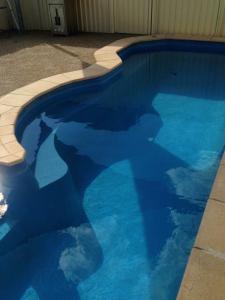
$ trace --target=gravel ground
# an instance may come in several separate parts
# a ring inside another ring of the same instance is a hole
[[[123,34],[79,34],[67,37],[53,36],[48,32],[31,32],[20,34],[14,32],[8,33],[0,33],[0,95],[3,95],[15,89],[45,77],[65,72],[76,70],[87,67],[95,62],[93,55],[96,49],[98,49],[111,42],[128,36]]]

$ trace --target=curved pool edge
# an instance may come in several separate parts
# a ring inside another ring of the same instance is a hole
[[[18,89],[0,98],[0,165],[10,166],[19,164],[23,162],[25,157],[25,150],[17,140],[15,133],[17,119],[24,108],[41,96],[58,88],[65,85],[76,82],[100,77],[105,75],[121,65],[122,61],[118,53],[122,50],[134,44],[148,41],[168,39],[225,42],[225,38],[197,36],[169,35],[159,35],[155,36],[141,36],[122,39],[114,42],[96,51],[94,55],[96,63],[85,69],[56,75],[46,78],[40,80]],[[202,220],[184,275],[177,298],[179,300],[223,299],[225,292],[225,242],[223,242],[225,222],[225,155],[222,159]]]
[[[101,77],[112,71],[123,63],[118,53],[118,52],[134,44],[157,40],[163,40],[167,39],[202,41],[225,42],[225,38],[199,36],[177,35],[155,35],[153,36],[140,36],[124,38],[111,43],[96,51],[94,55],[96,63],[84,69],[74,71],[55,75],[39,80],[23,87],[17,89],[1,97],[0,98],[0,165],[10,166],[18,164],[24,161],[25,155],[25,150],[18,141],[15,134],[16,125],[18,117],[24,108],[41,96],[68,84],[95,78]]]

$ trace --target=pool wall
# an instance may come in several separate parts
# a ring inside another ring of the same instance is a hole
[[[213,38],[207,38],[200,36],[177,36],[160,35],[158,36],[145,36],[126,38],[112,43],[95,52],[96,63],[88,68],[82,70],[60,74],[43,79],[16,90],[0,98],[0,165],[11,166],[24,162],[25,151],[17,140],[15,133],[18,117],[25,107],[36,99],[43,95],[68,84],[90,79],[104,78],[108,73],[117,68],[123,63],[121,57],[129,55],[130,50],[129,46],[137,44],[141,47],[140,43],[145,42],[165,40],[175,40],[202,41],[207,42],[205,51],[210,51],[209,42],[214,42],[215,50],[214,52],[225,53],[225,39]],[[223,156],[205,211],[198,234],[189,259],[177,299],[188,300],[211,299],[218,300],[224,299],[225,291],[225,189],[225,156]],[[192,51],[198,51],[197,47]],[[178,48],[176,46],[176,50],[183,50]],[[157,46],[154,50],[158,51]],[[202,49],[202,45],[198,50]],[[120,52],[120,57],[117,53]],[[220,44],[215,42],[222,42]],[[182,49],[182,42],[180,46]]]

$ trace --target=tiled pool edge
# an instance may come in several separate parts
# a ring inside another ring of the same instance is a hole
[[[158,35],[156,36],[143,36],[127,38],[114,42],[96,51],[95,54],[96,63],[88,68],[82,70],[60,74],[43,79],[16,90],[0,98],[0,165],[14,165],[23,161],[25,156],[25,151],[21,145],[17,142],[15,135],[15,128],[17,119],[23,108],[40,96],[61,86],[74,82],[98,77],[102,76],[118,67],[122,62],[117,52],[133,44],[147,41],[165,39],[174,39],[206,41],[225,42],[224,38],[197,36],[167,35]],[[223,241],[224,236],[225,218],[225,183],[225,156],[221,162],[207,205],[195,243],[190,256],[177,299],[182,300],[197,300],[202,299],[207,300],[220,300],[225,298],[225,241]]]
[[[196,239],[190,255],[177,299],[180,300],[187,300],[191,299],[196,300],[220,300],[225,299],[225,218],[225,154],[221,161],[206,207]]]

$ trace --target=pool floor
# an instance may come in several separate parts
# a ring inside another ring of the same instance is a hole
[[[12,175],[2,174],[2,190],[8,204],[7,214],[0,221],[0,298],[6,300],[66,299],[97,300],[175,300],[188,258],[193,244],[224,147],[225,111],[225,55],[163,51],[159,52],[134,54],[126,59],[120,70],[110,84],[103,86],[96,86],[79,93],[66,93],[62,101],[45,107],[29,120],[21,133],[21,143],[27,149],[26,168]]]

